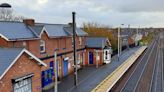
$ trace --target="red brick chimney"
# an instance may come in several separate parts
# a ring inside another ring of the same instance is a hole
[[[24,24],[31,26],[34,26],[35,24],[35,20],[33,19],[25,19],[23,20]]]

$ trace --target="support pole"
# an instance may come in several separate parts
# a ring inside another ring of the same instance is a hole
[[[120,47],[119,49],[120,45],[120,26],[118,29],[118,60],[119,62],[120,51]]]
[[[76,55],[76,29],[75,16],[75,12],[72,12],[72,18],[73,22],[72,20],[73,26],[73,47],[74,61],[74,85],[77,86],[77,68]]]
[[[55,50],[54,55],[54,66],[55,72],[54,70],[55,74],[55,83],[54,92],[58,92],[58,81],[57,76],[58,78],[57,73],[57,52]]]
[[[100,53],[96,50],[95,49],[96,57],[96,68],[98,68],[98,57],[99,59],[98,53]]]

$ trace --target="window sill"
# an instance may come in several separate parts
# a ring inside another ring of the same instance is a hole
[[[40,54],[46,54],[46,52],[40,52]]]

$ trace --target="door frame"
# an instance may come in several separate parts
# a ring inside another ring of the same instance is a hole
[[[88,53],[88,63],[89,65],[93,65],[94,63],[94,53],[90,51]],[[90,53],[92,53],[92,57],[93,59],[92,60],[93,64],[90,63]]]

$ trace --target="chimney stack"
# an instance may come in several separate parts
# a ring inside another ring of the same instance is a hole
[[[24,24],[31,26],[34,26],[35,24],[35,20],[33,19],[25,19],[23,20]]]

